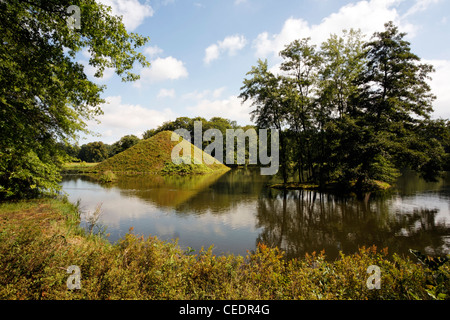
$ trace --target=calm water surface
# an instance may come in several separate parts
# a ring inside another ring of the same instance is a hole
[[[164,240],[178,239],[178,244],[183,248],[191,247],[197,251],[202,247],[214,246],[214,254],[231,253],[245,255],[248,250],[254,250],[258,242],[280,247],[286,251],[288,257],[300,257],[308,252],[324,250],[329,259],[335,259],[340,251],[347,253],[355,252],[360,246],[376,245],[381,248],[388,247],[390,253],[408,254],[408,249],[413,248],[432,254],[450,254],[450,173],[436,183],[427,183],[412,172],[405,173],[398,180],[395,190],[383,195],[370,194],[363,199],[338,196],[311,191],[283,191],[266,188],[267,183],[274,182],[274,178],[260,175],[259,170],[235,169],[224,174],[190,177],[165,177],[146,175],[121,177],[114,186],[102,186],[86,176],[72,175],[63,176],[62,186],[72,202],[81,201],[82,214],[82,225],[86,226],[85,217],[101,204],[100,224],[105,227],[111,242],[115,242],[133,228],[133,233],[146,236],[152,235]]]

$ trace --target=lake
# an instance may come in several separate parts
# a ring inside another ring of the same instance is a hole
[[[411,171],[403,173],[392,190],[381,194],[371,194],[361,199],[349,196],[345,197],[313,191],[297,190],[282,191],[268,188],[266,184],[277,182],[275,177],[261,176],[259,169],[234,169],[224,174],[183,177],[147,175],[119,176],[119,181],[112,185],[102,185],[87,176],[77,175],[64,175],[61,183],[71,202],[79,200],[82,211],[82,227],[89,227],[86,218],[101,205],[98,224],[106,228],[109,241],[115,242],[122,237],[133,227],[133,233],[146,236],[152,235],[167,241],[178,238],[178,244],[184,249],[192,248],[197,252],[202,247],[207,248],[214,244],[213,254],[229,253],[243,255],[255,249],[258,242],[282,248],[289,258],[303,257],[305,253],[324,250],[328,260],[336,259],[340,252],[351,253],[357,251],[358,247],[375,245],[380,248],[389,247],[389,253],[407,254],[410,248],[431,254],[450,254],[450,173],[434,183],[426,182]]]

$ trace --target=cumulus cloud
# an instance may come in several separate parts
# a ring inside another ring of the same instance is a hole
[[[210,62],[219,58],[220,52],[219,46],[216,44],[212,44],[212,45],[208,47],[205,49],[205,53],[204,62],[207,64],[211,63]]]
[[[144,54],[151,58],[154,58],[158,56],[163,53],[163,50],[157,46],[156,45],[154,46],[150,46],[145,48],[143,51]]]
[[[436,4],[442,1],[443,0],[416,0],[415,4],[409,9],[403,17],[405,18],[406,17],[410,15],[412,15],[418,12],[424,11],[425,10],[431,5]]]
[[[157,96],[157,98],[174,98],[175,96],[175,90],[173,89],[167,89],[161,88]]]
[[[221,87],[216,89],[212,90],[207,89],[199,92],[198,90],[197,90],[185,94],[181,97],[186,100],[191,100],[212,99],[217,99],[221,97],[226,87]]]
[[[448,85],[450,82],[450,60],[427,60],[423,59],[422,62],[430,64],[435,67],[436,72],[431,74],[432,80],[430,83],[433,92],[436,96],[436,99],[434,103],[434,117],[440,117],[448,119],[450,118],[450,92],[448,89]]]
[[[143,82],[151,83],[162,82],[168,80],[174,80],[187,77],[188,76],[188,72],[182,61],[175,58],[171,56],[164,58],[157,58],[151,61],[151,64],[149,68],[142,69],[140,74],[141,78],[133,84],[136,87],[141,87]]]
[[[242,103],[241,99],[234,95],[229,96],[221,99],[220,98],[214,99],[214,91],[210,91],[208,95],[199,96],[199,98],[194,105],[186,107],[191,114],[191,116],[200,116],[209,119],[213,117],[221,117],[237,121],[238,123],[243,125],[252,123],[250,119],[251,103]]]
[[[124,24],[128,31],[132,31],[136,29],[140,25],[141,25],[145,18],[153,16],[154,12],[153,8],[147,4],[142,4],[137,0],[98,0],[103,4],[111,7],[113,15],[122,16],[122,20]]]
[[[243,49],[247,43],[247,41],[243,35],[234,35],[227,37],[223,40],[211,45],[205,49],[204,64],[208,64],[215,60],[219,58],[220,54],[224,53],[228,53],[229,56],[233,56],[237,54],[238,51]]]
[[[129,104],[122,102],[121,96],[110,96],[105,99],[107,101],[101,107],[104,112],[104,114],[98,117],[100,124],[94,121],[89,121],[88,126],[92,131],[97,132],[101,135],[100,139],[106,143],[112,143],[118,140],[123,136],[129,134],[134,134],[139,136],[148,129],[155,128],[164,122],[176,117],[175,113],[170,109],[168,108],[161,110],[146,108],[138,104]]]
[[[369,1],[361,1],[343,6],[338,12],[333,13],[322,20],[320,24],[314,25],[310,25],[306,20],[299,18],[297,19],[292,17],[286,20],[281,30],[278,34],[270,34],[267,32],[261,32],[253,42],[253,46],[257,57],[276,57],[280,51],[284,49],[284,46],[297,39],[311,37],[311,42],[318,45],[328,38],[331,33],[338,33],[344,29],[360,29],[365,34],[371,36],[374,32],[379,31],[384,29],[384,23],[388,21],[393,21],[403,32],[407,32],[411,38],[414,35],[416,28],[411,24],[404,21],[397,11],[396,6],[403,0],[371,0]]]

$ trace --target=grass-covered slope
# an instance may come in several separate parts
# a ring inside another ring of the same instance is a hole
[[[94,170],[98,172],[110,171],[117,172],[135,173],[148,172],[162,174],[169,174],[173,173],[182,174],[188,174],[207,173],[217,171],[225,171],[230,169],[187,141],[183,140],[181,144],[191,149],[191,154],[193,159],[196,155],[203,155],[203,159],[215,160],[213,164],[206,164],[204,160],[201,164],[181,164],[177,165],[173,164],[171,159],[172,149],[180,142],[176,141],[171,141],[172,131],[163,131],[148,139],[142,141],[130,148],[110,158],[95,166]],[[196,157],[201,161],[200,157]]]

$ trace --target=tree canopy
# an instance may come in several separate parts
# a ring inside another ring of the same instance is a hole
[[[0,199],[16,197],[30,197],[45,192],[51,192],[58,189],[59,172],[62,156],[58,143],[67,143],[76,139],[79,132],[89,132],[85,121],[93,118],[102,113],[100,106],[103,101],[101,94],[105,88],[87,79],[83,65],[76,61],[76,53],[87,49],[91,56],[89,64],[97,69],[96,76],[101,77],[105,68],[113,68],[123,81],[133,81],[139,77],[131,71],[134,64],[149,65],[144,56],[136,50],[145,44],[149,39],[134,33],[127,32],[121,18],[111,14],[111,9],[93,0],[29,0],[25,1],[13,0],[0,1],[0,131]],[[80,9],[80,28],[73,28],[69,20],[72,14],[68,8],[74,4]]]
[[[430,75],[434,70],[432,66],[421,62],[419,57],[411,52],[410,44],[391,21],[385,24],[385,31],[375,33],[369,41],[364,41],[360,31],[343,31],[342,37],[334,34],[317,49],[308,38],[293,41],[279,53],[283,59],[279,73],[270,72],[266,61],[258,60],[257,65],[250,70],[244,80],[240,96],[244,101],[249,100],[253,103],[252,115],[258,125],[280,130],[280,152],[281,172],[285,183],[293,171],[297,172],[299,181],[315,182],[322,186],[329,182],[354,183],[357,190],[374,180],[392,183],[404,167],[418,171],[427,179],[435,179],[443,169],[448,168],[448,152],[449,120],[431,120],[434,97],[429,84]]]

